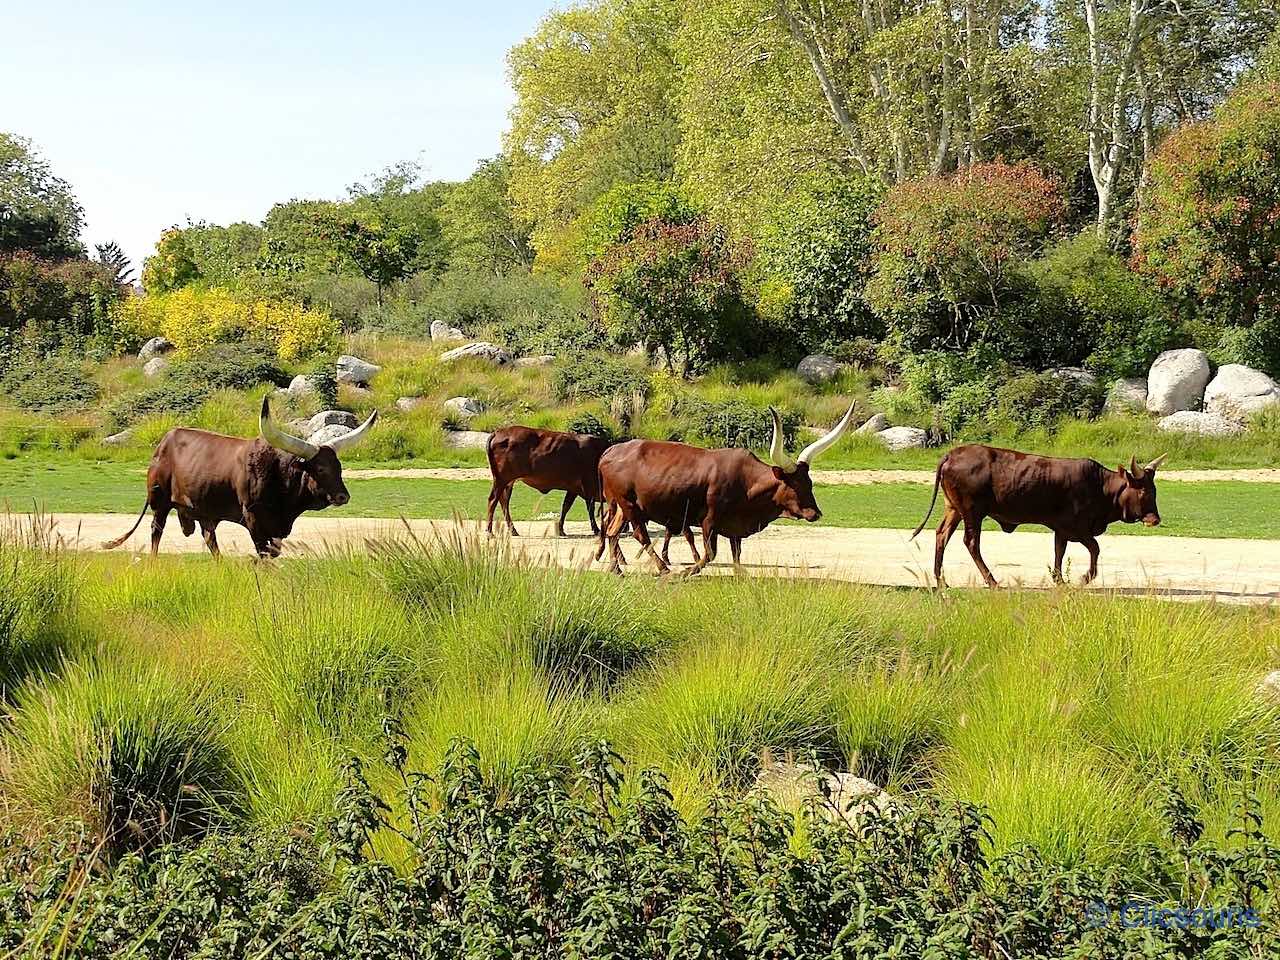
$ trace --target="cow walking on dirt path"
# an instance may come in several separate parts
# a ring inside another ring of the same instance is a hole
[[[567,491],[555,529],[558,537],[565,537],[564,522],[574,501],[580,497],[585,501],[592,532],[598,535],[595,505],[600,500],[598,462],[611,441],[600,437],[513,425],[494,431],[487,444],[487,456],[493,481],[487,507],[487,533],[492,536],[495,510],[500,505],[511,536],[518,536],[508,507],[515,482],[523,482],[543,494],[556,490]]]

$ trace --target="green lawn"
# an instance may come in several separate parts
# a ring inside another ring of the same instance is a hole
[[[136,513],[142,505],[145,469],[136,462],[88,462],[76,459],[42,460],[24,458],[0,461],[0,502],[15,512],[29,512],[36,506],[51,512],[107,512]],[[1159,487],[1163,526],[1152,530],[1136,525],[1113,524],[1111,533],[1280,539],[1280,485],[1225,481],[1202,483],[1163,482]],[[354,516],[435,518],[483,516],[489,482],[390,478],[350,480],[353,503],[339,513]],[[826,524],[845,527],[914,528],[928,507],[931,488],[916,484],[881,484],[868,486],[820,486],[817,493]],[[543,496],[520,484],[512,500],[513,515],[518,521],[558,512],[562,497],[558,492]],[[586,520],[582,502],[577,503],[570,519]],[[930,524],[936,523],[940,513],[936,510]]]

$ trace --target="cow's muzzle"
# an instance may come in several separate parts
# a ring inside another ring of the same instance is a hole
[[[1160,525],[1161,519],[1158,514],[1149,514],[1143,517],[1142,522],[1149,527],[1154,527]]]
[[[331,497],[331,505],[339,507],[346,505],[350,500],[350,496],[347,492],[342,492]]]

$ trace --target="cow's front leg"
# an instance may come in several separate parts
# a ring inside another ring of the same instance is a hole
[[[995,588],[999,585],[982,557],[980,549],[982,523],[983,517],[975,515],[964,516],[964,541],[979,571],[988,587]]]
[[[201,521],[201,525],[204,541],[212,556],[216,558],[220,558],[220,551],[218,542],[216,536],[216,531],[217,521],[209,522]]]
[[[1055,551],[1054,562],[1052,572],[1052,578],[1055,584],[1062,584],[1064,581],[1062,570],[1063,561],[1067,547],[1068,541],[1067,537],[1062,533],[1055,531]]]
[[[1080,540],[1089,552],[1090,558],[1090,564],[1088,572],[1082,580],[1082,585],[1086,585],[1095,579],[1098,573],[1098,560],[1100,552],[1100,547],[1096,539],[1092,537],[1088,537]]]

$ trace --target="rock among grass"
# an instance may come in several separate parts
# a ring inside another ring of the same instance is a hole
[[[519,367],[541,367],[550,365],[555,359],[555,355],[537,355],[533,356],[522,357],[515,360],[514,364]]]
[[[1189,348],[1166,351],[1159,355],[1151,366],[1148,377],[1147,411],[1166,417],[1177,412],[1196,410],[1200,408],[1205,389],[1210,379],[1210,367],[1207,356],[1203,351]]]
[[[172,352],[177,347],[171,341],[162,336],[155,336],[144,343],[138,354],[138,359],[144,363],[156,357]]]
[[[108,446],[122,446],[131,442],[133,438],[133,433],[132,429],[126,429],[114,434],[106,437],[102,440],[102,444]]]
[[[1207,386],[1204,395],[1204,407],[1206,412],[1213,413],[1228,419],[1243,420],[1251,414],[1280,402],[1280,386],[1269,376],[1261,371],[1239,364],[1224,364]]]
[[[309,436],[318,432],[328,426],[341,426],[348,430],[355,429],[359,424],[357,417],[350,412],[338,410],[325,410],[314,415],[308,422],[306,435]]]
[[[1112,383],[1108,391],[1103,410],[1108,413],[1133,412],[1141,412],[1146,410],[1148,391],[1148,380],[1144,377],[1136,378],[1120,378]]]
[[[486,449],[491,434],[487,432],[466,430],[458,431],[445,430],[444,435],[444,442],[446,446],[457,449]]]
[[[451,327],[442,320],[434,320],[430,326],[430,337],[432,341],[456,342],[467,340],[466,336],[459,328]]]
[[[1086,388],[1092,388],[1097,384],[1097,378],[1093,373],[1083,367],[1060,367],[1049,371],[1054,378],[1072,380]]]
[[[1259,697],[1275,705],[1280,707],[1280,670],[1274,670],[1263,677],[1256,688],[1256,692]]]
[[[1242,425],[1234,421],[1228,420],[1216,414],[1192,411],[1181,411],[1160,419],[1157,426],[1161,431],[1209,436],[1229,436],[1241,433],[1244,429]]]
[[[856,433],[869,434],[877,434],[890,428],[890,422],[884,413],[875,413],[866,421],[855,430]]]
[[[419,396],[399,397],[395,403],[396,408],[402,412],[409,413],[420,408],[426,404],[426,398]]]
[[[361,386],[366,386],[381,369],[380,366],[350,355],[343,355],[338,357],[336,364],[336,378],[339,383]]]
[[[316,394],[318,391],[316,384],[313,378],[303,374],[299,374],[292,379],[286,392],[290,398],[299,399]]]
[[[443,406],[446,414],[459,420],[468,421],[484,411],[484,405],[474,398],[458,396],[446,400]]]
[[[818,814],[831,821],[843,820],[853,826],[867,816],[880,816],[890,813],[894,804],[893,798],[875,783],[847,772],[826,771],[811,764],[802,764],[787,760],[776,762],[765,756],[753,789],[771,796],[783,809],[799,809],[806,801],[813,800]]]
[[[878,432],[874,435],[891,451],[899,451],[909,449],[924,448],[927,444],[927,434],[925,430],[920,428],[907,426],[891,427]]]
[[[170,364],[168,360],[161,356],[155,356],[146,362],[143,368],[144,375],[150,378],[159,376],[169,368]]]
[[[797,373],[804,380],[813,385],[820,385],[829,382],[837,377],[842,365],[832,357],[820,354],[814,354],[804,357],[797,366]]]
[[[449,363],[462,359],[477,359],[486,360],[497,366],[507,365],[512,361],[510,355],[500,347],[490,342],[480,341],[451,349],[440,356],[440,362]]]
[[[343,425],[335,424],[331,424],[322,427],[317,431],[308,437],[309,442],[318,446],[322,446],[331,443],[338,438],[344,436],[349,432],[350,428]]]

